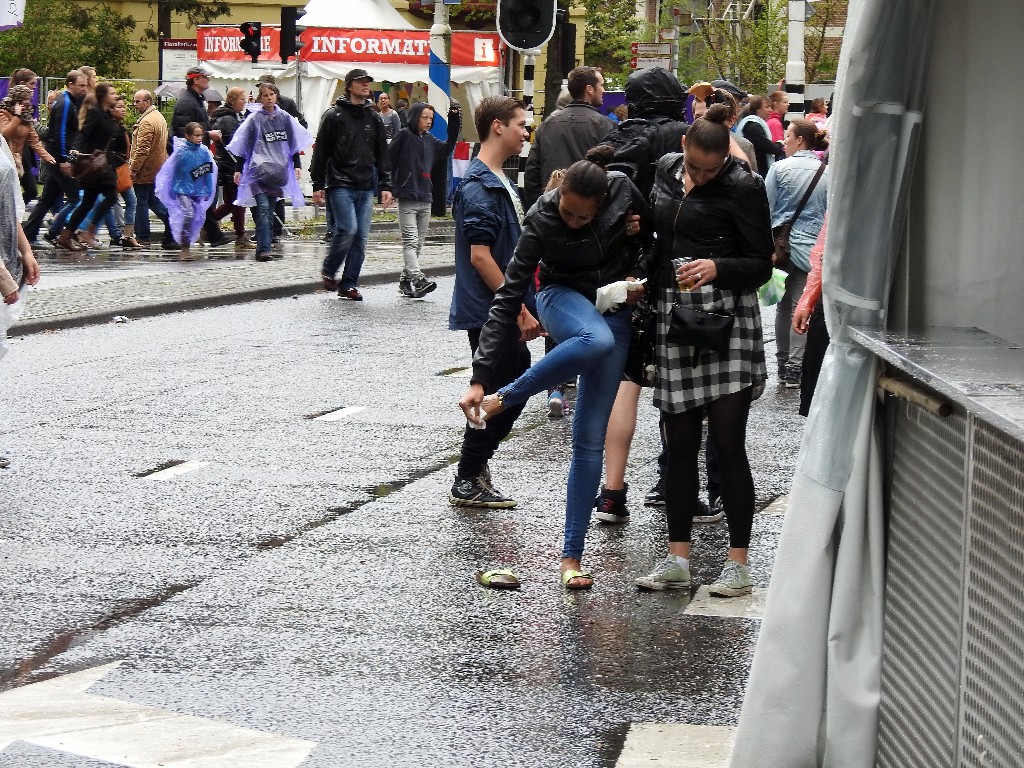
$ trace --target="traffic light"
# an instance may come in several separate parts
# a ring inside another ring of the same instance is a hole
[[[554,31],[555,21],[556,0],[498,0],[498,29],[501,39],[510,47],[522,51],[540,48],[550,39]]]
[[[280,46],[282,63],[287,63],[289,57],[293,56],[297,58],[299,50],[304,44],[299,37],[305,28],[297,24],[300,18],[305,15],[306,11],[293,6],[293,7],[281,7]]]
[[[243,35],[240,45],[240,48],[243,52],[251,57],[253,63],[256,63],[261,52],[261,32],[262,26],[260,22],[244,22],[239,28]]]

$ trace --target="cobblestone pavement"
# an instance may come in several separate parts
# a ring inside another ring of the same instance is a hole
[[[265,299],[320,290],[320,265],[327,249],[321,239],[295,238],[284,241],[278,249],[285,258],[267,263],[254,262],[252,250],[238,253],[231,246],[214,249],[194,248],[193,254],[202,254],[202,260],[189,263],[176,262],[176,253],[154,250],[136,252],[96,251],[81,256],[57,250],[38,250],[42,276],[38,287],[27,292],[24,315],[9,331],[15,335],[111,321],[117,316],[140,317],[180,310]],[[378,284],[397,280],[403,266],[402,251],[397,232],[381,229],[369,243],[360,283]],[[430,235],[421,257],[421,267],[430,276],[446,275],[454,272],[454,247],[449,234]]]

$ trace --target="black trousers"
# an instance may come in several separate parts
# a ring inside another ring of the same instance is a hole
[[[508,407],[499,414],[487,420],[486,429],[480,430],[466,427],[458,470],[459,478],[474,478],[480,475],[501,442],[511,431],[517,418],[525,407],[525,403]],[[516,379],[531,366],[530,353],[525,343],[521,341],[518,326],[512,325],[497,360],[492,392]],[[480,339],[480,329],[469,329],[468,333],[471,350],[475,354]]]
[[[803,416],[808,415],[825,354],[830,343],[830,339],[826,324],[822,303],[820,299],[809,319],[800,386],[800,397],[799,414]]]
[[[66,197],[69,201],[78,199],[79,186],[76,181],[63,173],[58,167],[53,167],[50,171],[44,184],[42,193],[39,198],[36,205],[23,226],[26,237],[31,242],[36,240],[44,218],[50,210],[62,197]]]
[[[721,481],[721,497],[726,510],[731,548],[747,548],[750,542],[755,500],[754,485],[745,446],[747,420],[752,401],[752,387],[747,387],[739,392],[723,396],[700,407],[676,414],[663,414],[663,423],[668,454],[668,471],[665,477],[666,511],[670,542],[691,542],[692,519],[697,507],[699,488],[698,457],[702,439],[702,421],[707,411],[709,443],[714,444]]]

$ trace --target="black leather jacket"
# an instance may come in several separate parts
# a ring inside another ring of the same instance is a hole
[[[532,283],[538,267],[540,287],[557,284],[572,288],[593,302],[599,287],[632,276],[639,278],[646,276],[641,266],[641,254],[650,249],[652,225],[647,204],[640,192],[624,174],[609,171],[608,195],[591,223],[580,229],[570,229],[561,219],[558,209],[560,195],[557,189],[542,195],[527,214],[515,253],[505,272],[505,281],[495,295],[488,318],[481,331],[478,348],[474,359],[472,382],[479,382],[489,392],[500,348],[517,319],[523,299]],[[625,233],[626,216],[631,212],[641,215],[641,234],[628,238]]]
[[[334,107],[324,114],[317,135],[310,170],[314,191],[342,187],[363,190],[373,189],[373,167],[377,169],[378,191],[390,191],[392,187],[391,167],[383,122],[367,101],[364,105],[355,105],[343,97],[338,99]]]
[[[773,242],[770,213],[764,183],[760,177],[749,172],[730,155],[715,179],[684,194],[682,176],[683,154],[674,153],[664,157],[658,164],[651,200],[651,207],[657,234],[657,246],[641,266],[645,271],[658,276],[660,286],[673,279],[671,260],[675,258],[694,259],[710,259],[715,262],[718,275],[712,283],[719,288],[735,290],[754,290],[768,281],[772,271]]]

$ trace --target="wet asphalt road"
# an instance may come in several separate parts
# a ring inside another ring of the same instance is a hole
[[[468,379],[437,374],[469,365],[466,335],[446,331],[450,278],[425,301],[400,300],[393,286],[370,287],[361,305],[318,294],[17,338],[0,366],[0,388],[10,396],[0,431],[0,454],[12,455],[14,466],[0,474],[5,524],[0,536],[0,687],[7,689],[116,660],[125,660],[89,692],[317,742],[304,766],[614,766],[630,721],[735,725],[759,622],[686,614],[689,595],[638,593],[631,581],[663,554],[666,530],[662,513],[640,505],[656,471],[656,413],[645,398],[630,467],[632,521],[623,528],[592,526],[585,563],[597,576],[592,593],[565,593],[558,572],[570,423],[546,419],[543,398],[535,398],[491,464],[496,484],[522,502],[514,511],[452,509],[446,501],[464,422],[456,403]],[[787,492],[801,435],[795,393],[778,391],[773,381],[751,414],[749,446],[760,506]],[[696,528],[695,581],[711,583],[725,559],[725,523]],[[111,764],[15,742],[0,754],[0,766],[98,766]],[[751,554],[756,583],[766,585],[782,518],[757,516]],[[474,570],[511,564],[525,581],[519,593],[488,592],[473,582]],[[179,461],[207,462],[192,472],[162,481],[139,475]],[[361,408],[334,422],[308,418],[340,408]]]

